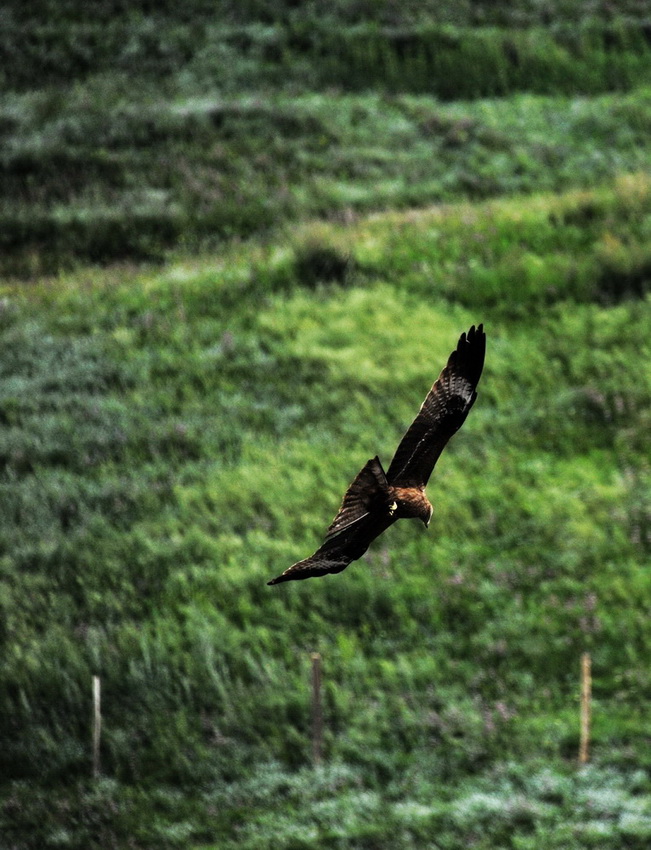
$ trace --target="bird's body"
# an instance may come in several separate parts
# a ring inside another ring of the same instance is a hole
[[[416,418],[405,434],[386,473],[377,456],[368,461],[349,486],[338,512],[327,531],[325,541],[312,556],[293,565],[268,584],[273,584],[339,572],[364,554],[373,540],[400,518],[416,518],[428,525],[434,510],[425,493],[425,488],[435,464],[448,441],[462,425],[476,398],[476,387],[482,372],[485,353],[485,337],[483,325],[462,334],[444,369],[426,397]]]
[[[390,487],[390,493],[396,504],[396,519],[403,518],[420,518],[427,527],[433,512],[433,508],[426,495],[424,487]]]

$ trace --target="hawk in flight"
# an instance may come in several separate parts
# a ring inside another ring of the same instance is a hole
[[[486,341],[482,323],[461,334],[456,348],[451,354],[445,367],[427,395],[415,419],[403,437],[386,474],[377,456],[367,462],[352,482],[344,496],[340,509],[328,529],[324,542],[311,557],[295,563],[267,584],[274,584],[340,572],[365,553],[372,541],[400,518],[418,518],[428,527],[434,509],[425,494],[425,487],[440,455],[449,440],[463,424],[477,396],[476,389],[484,364]]]

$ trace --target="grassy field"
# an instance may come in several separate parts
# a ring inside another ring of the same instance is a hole
[[[280,223],[308,217],[345,217],[374,210],[583,185],[646,167],[650,157],[651,30],[643,2],[610,3],[608,15],[590,15],[590,3],[463,4],[333,4],[326,13],[317,2],[299,10],[278,3],[225,4],[218,15],[211,4],[195,0],[184,13],[162,4],[155,15],[106,3],[93,5],[93,16],[72,2],[9,4],[0,38],[3,93],[0,97],[0,172],[5,189],[0,200],[0,273],[25,277],[69,269],[79,262],[162,261],[170,250],[215,250],[228,239],[273,231]]]
[[[8,6],[15,37],[0,44],[6,55],[21,34],[54,75],[44,78],[26,58],[14,65],[0,107],[5,195],[1,204],[4,277],[0,297],[0,831],[3,848],[396,849],[551,850],[647,848],[651,837],[651,767],[648,705],[651,692],[651,472],[647,444],[651,405],[651,175],[648,168],[651,103],[642,58],[646,55],[643,3],[618,3],[596,18],[592,4],[554,3],[552,26],[537,4],[376,4],[375,30],[362,20],[366,4],[330,4],[345,30],[337,69],[351,70],[360,44],[383,44],[384,58],[366,62],[367,83],[331,86],[331,64],[317,62],[319,5],[224,4],[221,18],[197,0],[193,16],[161,5],[158,19],[100,4],[92,22],[72,3],[42,3]],[[342,575],[269,588],[265,582],[317,546],[349,480],[375,452],[386,463],[462,330],[482,321],[489,347],[477,405],[438,465],[428,489],[436,510],[428,531],[400,522]],[[390,83],[399,29],[425,41],[447,34],[461,80],[472,39],[491,39],[501,63],[512,63],[506,39],[523,39],[534,53],[554,40],[558,77],[447,97],[412,82]],[[571,32],[588,52],[606,44],[631,73],[575,91],[563,61]],[[584,651],[593,656],[592,762],[578,769],[579,662]],[[323,658],[324,759],[311,765],[309,656],[315,651]],[[91,780],[91,676],[103,679],[102,778]],[[209,80],[209,55],[234,58],[222,83]],[[86,44],[98,45],[92,74],[82,61]],[[139,70],[139,86],[128,87],[128,54]],[[316,70],[301,82],[305,55]],[[294,38],[279,59],[273,45]]]
[[[325,225],[301,227],[283,247],[234,246],[222,259],[173,265],[156,274],[90,273],[5,292],[2,342],[3,488],[3,774],[12,776],[4,817],[32,823],[32,846],[103,846],[132,834],[138,841],[186,845],[191,838],[258,846],[422,846],[431,830],[456,847],[480,830],[477,847],[500,846],[507,833],[563,845],[592,833],[643,847],[651,821],[646,758],[651,524],[646,436],[651,380],[648,363],[645,235],[651,215],[651,185],[640,174],[600,189],[378,216],[347,228]],[[272,589],[264,582],[316,544],[349,479],[370,453],[387,459],[461,329],[482,318],[491,342],[480,402],[444,459],[431,489],[438,510],[427,535],[405,523],[384,536],[366,559],[338,577]],[[595,666],[595,767],[576,775],[578,661],[589,648]],[[326,766],[312,774],[309,764],[309,651],[324,657]],[[89,698],[91,674],[101,674],[105,696],[104,782],[89,783]],[[326,245],[331,256],[347,257],[345,278],[334,282],[319,277]],[[591,804],[567,811],[582,794],[612,802],[587,818]]]
[[[646,168],[651,157],[651,89],[637,89],[626,95],[606,94],[584,99],[528,95],[444,105],[426,95],[334,94],[313,93],[288,96],[224,98],[214,94],[142,103],[89,84],[70,96],[45,120],[43,114],[61,94],[18,95],[5,99],[5,117],[15,123],[12,142],[4,164],[7,195],[0,213],[1,266],[6,273],[25,275],[68,268],[77,260],[161,260],[169,247],[218,248],[226,239],[268,233],[282,223],[307,216],[346,219],[367,211],[467,198],[471,200],[535,190],[560,190],[576,184],[588,186],[622,172]],[[88,108],[88,98],[103,106],[98,112]]]

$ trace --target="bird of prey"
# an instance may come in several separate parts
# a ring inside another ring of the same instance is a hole
[[[446,365],[426,397],[417,416],[403,437],[386,474],[377,456],[369,460],[354,479],[345,494],[340,509],[328,529],[323,543],[312,556],[296,563],[268,583],[270,585],[340,572],[365,553],[372,541],[400,518],[418,518],[428,527],[433,509],[425,493],[425,487],[440,455],[449,440],[463,424],[477,396],[476,389],[484,364],[486,341],[482,323],[461,334],[456,348],[451,354]]]

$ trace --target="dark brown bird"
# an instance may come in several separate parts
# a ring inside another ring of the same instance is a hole
[[[425,493],[425,487],[440,455],[449,440],[463,424],[477,396],[476,389],[484,364],[486,339],[482,324],[461,335],[456,348],[451,354],[446,365],[425,399],[417,416],[403,437],[386,474],[377,456],[367,462],[348,488],[339,511],[327,531],[325,541],[312,556],[291,566],[268,584],[274,584],[340,572],[364,554],[373,540],[400,518],[419,518],[427,527],[434,511]]]

